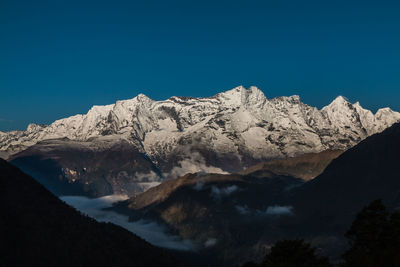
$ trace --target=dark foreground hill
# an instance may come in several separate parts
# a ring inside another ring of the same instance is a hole
[[[73,208],[67,205],[48,191],[31,177],[25,174],[17,168],[0,159],[0,266],[184,266],[176,258],[165,251],[155,247],[121,227],[108,223],[100,223],[79,213]]]
[[[333,232],[342,232],[347,229],[357,213],[360,209],[375,199],[382,199],[385,205],[392,210],[400,207],[400,124],[398,123],[379,134],[371,136],[345,152],[331,163],[322,174],[295,190],[293,195],[290,199],[290,203],[295,207],[294,212],[299,213],[298,219],[314,226],[314,230]]]

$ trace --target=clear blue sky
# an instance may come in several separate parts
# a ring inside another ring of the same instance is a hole
[[[86,112],[93,104],[108,104],[120,99],[132,98],[141,92],[158,101],[173,95],[194,96],[210,96],[239,85],[260,87],[269,99],[276,96],[299,94],[305,103],[320,107],[327,104],[338,95],[345,95],[352,101],[360,101],[362,105],[373,110],[382,106],[389,106],[400,111],[400,4],[396,1],[287,1],[283,0],[267,1],[133,1],[83,1],[60,0],[36,1],[0,0],[0,130],[23,129],[29,122],[48,123],[63,117]]]

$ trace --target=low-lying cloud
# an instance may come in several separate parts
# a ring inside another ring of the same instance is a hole
[[[238,190],[239,189],[238,186],[234,185],[233,185],[225,187],[221,188],[220,188],[216,186],[212,186],[211,191],[211,195],[216,198],[218,199],[224,197],[228,196],[232,194]]]
[[[174,166],[169,173],[164,173],[164,177],[165,176],[169,178],[175,178],[180,177],[188,173],[199,173],[197,172],[211,173],[228,174],[228,173],[217,167],[211,166],[207,166],[205,160],[200,153],[196,152],[188,153],[186,158],[178,162],[177,166]]]
[[[194,190],[196,191],[200,191],[204,189],[204,187],[205,183],[202,181],[198,181],[193,187]]]
[[[127,199],[127,196],[119,195],[112,195],[99,198],[91,199],[81,196],[64,196],[60,198],[68,204],[74,207],[83,213],[101,222],[110,222],[120,226],[139,236],[155,246],[179,250],[195,250],[195,245],[189,240],[182,240],[177,236],[169,235],[164,227],[155,222],[142,220],[131,222],[128,220],[128,216],[122,215],[112,211],[104,210],[104,208],[111,207],[113,203],[119,201]]]
[[[276,205],[274,206],[269,206],[265,212],[268,215],[291,215],[293,214],[292,209],[293,211],[293,207],[291,206],[280,206]]]
[[[209,247],[215,246],[217,243],[217,239],[215,238],[211,238],[207,239],[204,243],[204,247],[208,248]]]
[[[144,182],[156,182],[160,180],[160,177],[153,171],[151,170],[147,173],[141,173],[139,172],[135,173],[135,177],[137,181]]]
[[[269,216],[275,216],[290,215],[294,215],[292,206],[282,206],[276,205],[267,207],[267,210],[251,209],[246,205],[236,205],[235,208],[238,213],[242,215],[248,215]]]
[[[252,213],[250,209],[245,205],[244,206],[240,205],[236,205],[235,207],[238,213],[240,213],[242,215],[247,215]]]

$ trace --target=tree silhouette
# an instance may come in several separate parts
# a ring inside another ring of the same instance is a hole
[[[344,262],[343,266],[386,267],[391,267],[400,266],[400,214],[397,212],[390,214],[386,209],[381,200],[375,200],[361,210],[357,215],[346,235],[349,240],[350,247],[343,256]]]
[[[331,266],[327,258],[316,255],[316,249],[309,244],[300,239],[296,240],[287,240],[279,241],[272,246],[270,251],[265,257],[261,264],[257,265],[253,263],[247,263],[243,266],[278,267],[326,267]]]

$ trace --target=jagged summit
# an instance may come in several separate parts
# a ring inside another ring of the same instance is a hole
[[[93,106],[87,114],[74,116],[58,120],[47,126],[30,125],[26,131],[13,131],[0,135],[0,148],[1,154],[13,155],[43,140],[67,137],[71,140],[96,142],[124,140],[134,146],[164,172],[168,173],[173,172],[177,175],[192,169],[199,171],[203,170],[208,171],[211,165],[213,172],[235,171],[263,160],[292,156],[304,153],[319,152],[326,149],[346,149],[353,146],[368,136],[383,130],[400,120],[400,114],[388,108],[378,110],[376,114],[362,108],[359,103],[352,104],[341,95],[328,105],[319,110],[301,102],[299,95],[268,99],[260,89],[254,86],[247,89],[239,86],[211,97],[200,98],[182,97],[174,97],[161,101],[155,101],[142,94],[132,99],[118,101],[114,104],[103,106]]]
[[[134,98],[132,99],[139,102],[151,102],[155,101],[153,100],[144,94],[141,93],[139,94]]]
[[[337,96],[330,104],[324,107],[323,108],[323,109],[328,110],[328,109],[333,110],[338,110],[342,108],[352,108],[352,104],[348,101],[348,99],[342,96]]]
[[[337,96],[332,102],[333,103],[350,103],[348,99],[348,98],[345,97],[341,95]]]

